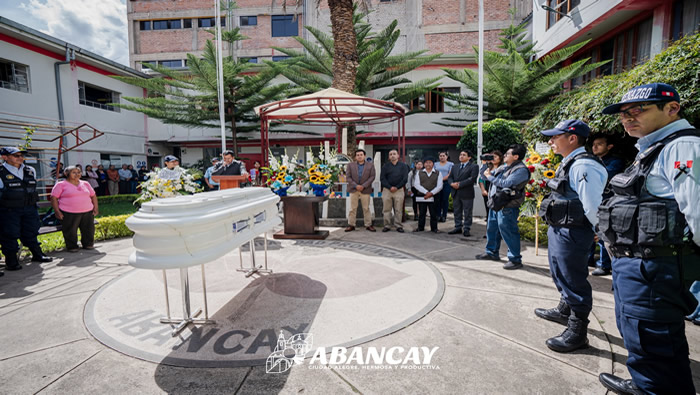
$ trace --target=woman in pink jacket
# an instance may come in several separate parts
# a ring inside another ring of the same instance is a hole
[[[88,182],[80,179],[82,175],[80,169],[74,166],[70,166],[65,169],[64,173],[66,177],[64,181],[58,182],[53,188],[51,194],[51,202],[57,219],[61,220],[64,239],[69,252],[79,252],[77,232],[80,228],[82,246],[86,249],[94,249],[94,218],[98,213],[98,201],[94,190]]]

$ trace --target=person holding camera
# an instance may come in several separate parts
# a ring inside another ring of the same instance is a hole
[[[579,120],[568,120],[560,122],[554,129],[542,131],[543,135],[550,137],[549,144],[553,152],[564,156],[554,176],[547,183],[550,192],[541,203],[539,214],[549,226],[548,235],[548,255],[551,276],[560,294],[560,301],[557,307],[550,309],[535,308],[535,313],[538,317],[568,326],[561,335],[547,339],[546,344],[550,349],[559,352],[570,352],[586,346],[588,342],[587,335],[588,317],[592,309],[592,288],[587,279],[588,273],[587,261],[590,249],[594,242],[594,228],[598,223],[597,212],[602,199],[608,176],[603,162],[596,156],[587,152],[585,148],[586,140],[590,133],[590,129],[587,124]]]
[[[480,158],[483,163],[479,171],[479,179],[478,183],[480,188],[484,204],[486,211],[486,217],[487,219],[490,210],[488,206],[488,193],[491,183],[487,180],[483,178],[484,171],[488,168],[492,172],[503,164],[503,155],[501,151],[496,150],[489,154],[483,154]],[[486,238],[486,235],[483,236]]]
[[[505,165],[493,171],[487,168],[481,176],[491,183],[489,194],[488,206],[491,210],[487,222],[487,243],[484,253],[476,255],[476,259],[500,261],[499,253],[501,238],[505,241],[508,248],[508,262],[502,267],[507,270],[519,269],[523,267],[520,244],[520,236],[517,221],[520,206],[524,201],[524,189],[530,178],[530,172],[522,161],[526,154],[526,148],[521,144],[515,144],[510,146],[504,157]]]

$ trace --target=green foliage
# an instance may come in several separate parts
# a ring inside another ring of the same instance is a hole
[[[398,102],[407,102],[436,87],[438,81],[441,77],[413,82],[403,75],[437,58],[442,54],[426,55],[427,50],[409,52],[390,55],[402,32],[397,27],[398,22],[394,20],[385,28],[378,32],[371,31],[371,26],[367,21],[368,12],[359,12],[356,4],[353,19],[357,40],[357,48],[359,63],[355,80],[355,94],[365,96],[372,90],[400,85],[402,89],[397,89],[381,98],[385,100],[394,100]],[[310,92],[322,90],[330,87],[333,79],[333,65],[334,43],[332,36],[311,26],[304,27],[314,37],[313,41],[298,37],[294,37],[303,47],[305,51],[294,49],[273,47],[274,49],[291,57],[283,62],[282,74],[297,85]]]
[[[107,204],[111,204],[119,202],[125,202],[132,203],[141,195],[135,194],[119,194],[117,195],[98,196],[98,203],[100,207]]]
[[[700,121],[700,84],[698,83],[700,75],[700,33],[681,39],[646,63],[638,66],[628,72],[599,78],[571,91],[557,96],[526,124],[524,130],[525,138],[530,141],[544,140],[539,131],[552,128],[563,119],[579,119],[588,123],[594,133],[601,133],[623,135],[624,131],[616,116],[602,116],[602,109],[607,105],[618,102],[626,91],[636,86],[649,83],[662,82],[673,85],[678,91],[681,97],[681,105],[686,119],[697,126]]]
[[[497,150],[505,153],[510,145],[524,142],[520,132],[520,123],[513,121],[498,118],[484,123],[482,131],[483,135],[484,152],[489,152]],[[478,125],[476,121],[464,128],[464,133],[457,145],[457,149],[467,149],[471,151],[472,155],[476,155],[477,151]]]
[[[32,144],[32,135],[36,132],[35,128],[25,126],[25,127],[22,128],[25,130],[25,135],[21,139],[25,142],[19,146],[19,148],[24,150],[28,150],[31,148]]]
[[[584,58],[565,66],[560,65],[590,41],[585,41],[553,52],[532,62],[528,61],[533,52],[534,43],[524,39],[525,27],[512,25],[500,33],[501,51],[484,51],[484,113],[489,117],[497,117],[509,119],[527,119],[534,115],[539,107],[548,101],[550,97],[560,92],[563,83],[571,79],[584,74],[608,62],[608,61],[586,64],[590,58]],[[448,78],[465,85],[468,89],[462,94],[440,93],[447,99],[456,103],[450,106],[475,114],[478,106],[478,70],[468,69],[458,70],[443,68]],[[444,126],[463,126],[467,120],[457,119],[444,119],[445,122],[434,122]]]
[[[219,120],[217,82],[217,61],[215,45],[208,39],[202,56],[187,54],[188,73],[148,64],[146,66],[160,73],[159,77],[146,79],[134,77],[113,77],[127,83],[147,89],[150,97],[123,97],[132,104],[113,104],[126,109],[140,112],[169,124],[174,124],[197,128],[219,128]],[[254,73],[251,69],[258,66],[243,59],[235,61],[230,56],[223,59],[225,122],[227,129],[233,133],[235,150],[237,134],[259,130],[258,118],[253,111],[255,107],[266,103],[284,98],[292,91],[289,84],[271,84],[272,79],[279,74],[278,66],[271,62],[266,62],[266,66]],[[238,27],[231,31],[222,32],[224,42],[233,43],[246,39],[240,32]]]
[[[114,216],[128,214],[132,214],[138,211],[139,207],[134,205],[133,202],[125,201],[120,201],[107,204],[99,204],[99,214],[97,218],[109,217]]]
[[[98,224],[95,228],[95,241],[100,241],[124,237],[131,237],[134,233],[125,226],[125,221],[131,214],[98,218]],[[66,248],[65,241],[61,232],[54,232],[54,233],[37,236],[43,252],[47,253]]]
[[[523,216],[519,218],[518,223],[519,231],[521,239],[533,242],[535,241],[535,221],[534,217]],[[548,243],[548,239],[547,235],[548,229],[548,225],[539,220],[539,246],[547,248]]]

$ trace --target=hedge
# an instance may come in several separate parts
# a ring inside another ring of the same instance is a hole
[[[700,85],[697,81],[700,77],[700,33],[682,38],[649,61],[626,72],[596,79],[582,86],[557,96],[533,118],[529,120],[523,129],[523,133],[527,141],[537,141],[546,139],[540,134],[541,130],[550,129],[563,119],[579,119],[588,123],[594,133],[601,133],[617,135],[624,135],[624,131],[616,116],[602,115],[602,109],[607,105],[618,102],[624,93],[636,86],[657,82],[672,84],[679,92],[685,119],[697,126],[700,121]]]
[[[116,195],[98,196],[98,205],[107,204],[121,202],[128,202],[132,203],[141,195],[137,194],[124,194],[120,195]]]
[[[535,231],[534,229],[535,221],[534,217],[520,217],[518,221],[518,225],[521,239],[533,242],[535,241]],[[548,225],[541,220],[539,223],[539,246],[547,248],[548,244],[548,239],[547,235],[548,229]]]
[[[482,131],[483,139],[483,153],[491,152],[497,150],[505,153],[510,145],[524,142],[521,135],[521,124],[515,121],[497,118],[490,121],[483,123]],[[473,155],[477,155],[478,123],[474,122],[468,125],[464,128],[464,132],[457,145],[457,149],[468,149]]]

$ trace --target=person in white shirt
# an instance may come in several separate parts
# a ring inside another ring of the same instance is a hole
[[[418,219],[418,226],[413,232],[424,231],[427,211],[430,211],[430,228],[433,233],[439,233],[438,226],[438,216],[435,195],[439,193],[443,187],[443,178],[438,171],[434,169],[434,160],[431,156],[423,160],[424,169],[416,174],[413,181],[414,187],[417,191],[415,198],[418,205],[419,214]]]
[[[166,167],[160,170],[158,177],[162,179],[171,180],[179,180],[182,174],[182,169],[179,168],[179,159],[172,155],[167,155],[164,160]]]

